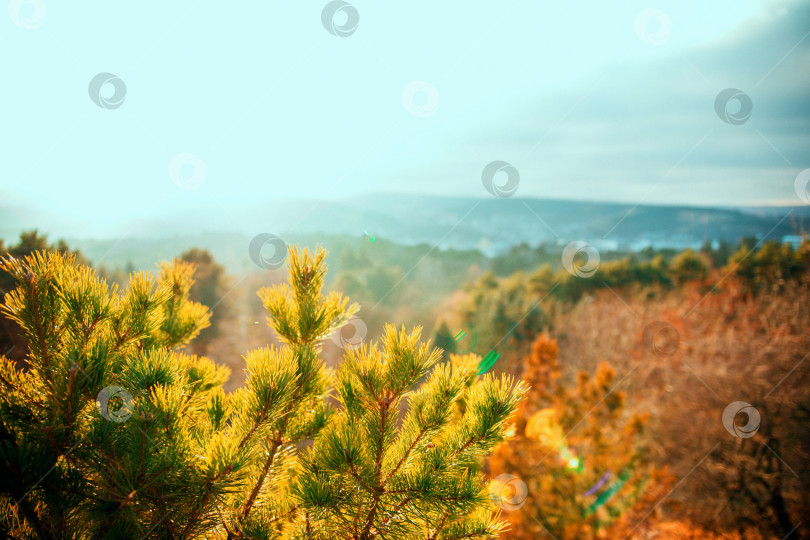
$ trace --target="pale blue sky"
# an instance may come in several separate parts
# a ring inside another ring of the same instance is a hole
[[[45,2],[43,11],[15,0],[0,18],[2,125],[0,145],[0,210],[29,224],[41,213],[64,216],[68,233],[87,228],[110,232],[140,218],[165,218],[179,209],[226,213],[237,220],[241,209],[267,201],[269,211],[284,198],[333,199],[378,191],[491,197],[481,184],[481,170],[493,159],[514,164],[522,180],[515,196],[694,205],[803,204],[794,191],[796,174],[810,166],[810,37],[810,4],[791,0],[620,2],[543,2],[526,0],[485,3],[452,1],[351,2],[360,18],[356,31],[346,38],[329,34],[320,20],[326,1],[209,3],[183,1],[149,4]],[[722,122],[715,111],[715,96],[729,87],[744,91],[754,104],[750,118],[740,126]],[[88,83],[100,72],[114,73],[127,85],[122,106],[105,110],[88,96]],[[189,190],[173,181],[168,170],[175,155],[194,154],[206,170],[200,186]],[[429,83],[426,107],[411,106],[406,97],[415,80]],[[636,25],[649,7],[665,15],[664,27]]]

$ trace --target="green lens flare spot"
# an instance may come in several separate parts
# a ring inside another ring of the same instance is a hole
[[[456,344],[453,351],[457,354],[465,354],[473,351],[477,344],[478,340],[478,336],[476,330],[471,326],[467,325],[465,328],[459,329],[455,335],[448,331],[447,337],[453,340]]]
[[[493,350],[484,357],[480,363],[477,375],[481,375],[490,369],[497,361],[501,353],[497,353]]]

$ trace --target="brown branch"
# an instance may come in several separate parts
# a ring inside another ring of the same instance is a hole
[[[120,510],[121,510],[131,502],[134,498],[136,492],[134,489],[128,496],[123,499],[115,510],[105,521],[103,525],[99,528],[94,536],[93,535],[94,540],[103,538],[113,524],[116,516]]]
[[[90,499],[94,500],[98,502],[108,503],[109,501],[100,497],[64,486],[55,486],[55,488],[67,493],[79,496],[83,498]]]
[[[358,527],[357,529],[359,517],[362,512],[363,506],[364,506],[362,501],[361,499],[360,504],[360,505],[353,521],[354,538],[356,539],[358,536]]]
[[[295,505],[293,505],[290,510],[280,515],[274,517],[268,520],[267,523],[273,523],[280,520],[281,519],[290,515],[298,510],[298,507]]]
[[[429,536],[428,540],[436,540],[444,525],[451,512],[450,509],[447,509],[439,523],[437,524],[435,532]]]
[[[365,490],[371,493],[375,493],[376,491],[374,487],[368,485],[362,478],[359,474],[353,462],[349,461],[351,474]]]
[[[237,451],[241,451],[258,428],[267,418],[267,410],[269,407],[269,403],[265,403],[263,407],[260,415],[258,420],[254,423],[250,430],[245,435],[237,447]]]
[[[190,532],[193,526],[197,521],[208,502],[212,493],[209,486],[220,479],[223,476],[231,472],[233,465],[229,464],[219,473],[207,482],[205,494],[199,499],[193,510],[186,526],[180,535],[180,538],[185,538]]]
[[[306,432],[300,434],[294,439],[283,441],[283,444],[288,444],[295,443],[302,440],[308,439],[312,439],[315,434],[319,429],[317,426]]]
[[[396,490],[386,491],[386,493],[391,495],[408,493],[410,495],[404,499],[390,512],[395,515],[403,509],[413,498],[414,494],[418,493],[411,490],[406,489],[404,490]],[[453,457],[457,456],[473,444],[479,441],[482,438],[473,438],[469,440],[457,450],[447,457]],[[438,500],[449,502],[452,501],[463,500],[459,498],[447,497],[439,497]],[[444,461],[434,468],[434,472],[441,469],[449,463],[449,459]]]
[[[7,379],[0,374],[0,383],[1,383],[9,389],[13,391],[13,390],[17,390],[17,387],[15,386]]]
[[[275,458],[275,454],[281,446],[292,412],[301,390],[308,379],[302,378],[297,384],[292,397],[283,416],[282,422],[277,431],[277,436],[273,441],[273,447],[263,469],[262,473],[259,478],[243,508],[243,516],[247,517],[256,499],[264,481]],[[255,431],[257,424],[251,431]],[[240,444],[240,450],[242,445]]]
[[[101,319],[101,315],[99,313],[91,323],[90,326],[85,325],[84,320],[81,320],[82,327],[82,331],[84,335],[84,339],[80,349],[78,351],[80,355],[83,354],[90,342],[90,336],[95,329]]]
[[[360,540],[368,540],[370,537],[370,532],[376,517],[377,510],[381,496],[384,492],[381,480],[381,469],[384,450],[383,446],[384,444],[385,430],[388,419],[389,409],[392,399],[390,391],[386,397],[379,401],[379,406],[381,422],[379,436],[376,442],[375,475],[375,480],[376,488],[372,494],[373,499],[362,530],[360,536]]]
[[[72,434],[73,422],[72,414],[73,412],[71,398],[73,391],[78,365],[74,364],[69,371],[69,377],[66,394],[66,407],[65,416],[67,431],[67,439]]]
[[[397,472],[408,457],[415,447],[425,434],[429,428],[425,426],[406,451],[405,453],[393,469],[388,474],[385,479],[386,482]]]
[[[257,481],[248,498],[243,505],[243,516],[246,518],[254,503],[273,462],[279,446],[279,441],[277,439],[273,441],[271,450],[269,456]]]
[[[413,496],[411,495],[402,500],[394,509],[392,512],[394,515],[400,511],[403,507],[413,499]]]
[[[467,538],[472,538],[478,536],[480,536],[480,533],[476,532],[471,532],[473,533],[468,533],[457,536],[449,537],[444,537],[443,540],[459,540]]]

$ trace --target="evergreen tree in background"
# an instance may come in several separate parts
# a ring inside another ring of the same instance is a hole
[[[221,388],[230,371],[204,358],[179,352],[209,323],[209,311],[189,298],[194,265],[178,260],[163,264],[157,278],[141,271],[132,275],[125,290],[110,285],[71,254],[39,251],[25,258],[5,257],[0,266],[13,277],[18,287],[5,297],[4,313],[21,327],[28,344],[27,365],[21,369],[3,355],[0,360],[0,525],[12,537],[63,538],[490,538],[504,528],[486,497],[488,483],[479,472],[481,458],[509,434],[508,421],[527,387],[508,378],[476,377],[470,369],[437,364],[441,351],[420,342],[420,330],[386,328],[382,342],[349,351],[337,375],[326,369],[320,358],[322,340],[340,328],[358,309],[339,293],[322,294],[325,251],[289,251],[289,285],[261,289],[259,294],[283,346],[257,349],[246,354],[247,385],[228,395]],[[335,388],[338,406],[328,396]]]
[[[234,315],[230,298],[226,295],[229,291],[225,268],[215,260],[213,256],[207,249],[192,248],[182,253],[180,260],[194,264],[195,269],[194,282],[189,293],[190,299],[206,306],[211,310],[210,326],[202,331],[197,339],[190,344],[192,352],[199,355],[211,354],[209,350],[212,341],[221,335],[223,328],[223,322]]]
[[[456,353],[456,341],[454,340],[446,321],[442,321],[435,333],[434,344],[448,354]]]

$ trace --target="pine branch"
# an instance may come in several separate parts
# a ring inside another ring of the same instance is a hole
[[[373,494],[376,492],[374,487],[368,485],[362,478],[359,474],[351,458],[347,456],[348,461],[349,459],[350,470],[352,475],[363,488],[370,493]]]
[[[44,326],[36,291],[34,287],[35,278],[33,274],[29,272],[26,277],[28,292],[28,296],[32,302],[32,306],[31,310],[33,315],[33,320],[37,338],[39,343],[40,359],[44,367],[49,368],[51,361],[51,355],[48,349],[47,341],[44,332]]]
[[[380,414],[380,421],[381,425],[376,443],[375,477],[375,488],[372,494],[372,501],[371,506],[365,520],[365,524],[360,535],[360,540],[368,540],[371,528],[372,528],[381,496],[384,491],[381,481],[381,469],[384,450],[383,446],[390,405],[393,400],[393,396],[389,392],[384,399],[379,400]]]
[[[265,402],[263,408],[259,417],[253,424],[246,434],[243,437],[240,442],[237,446],[237,450],[242,450],[247,443],[256,431],[264,422],[267,418],[270,406],[270,402]]]
[[[278,521],[293,514],[298,510],[297,506],[293,505],[290,510],[289,510],[283,514],[274,517],[269,520],[268,523],[273,523]]]
[[[442,530],[447,519],[451,515],[451,510],[448,508],[443,515],[441,519],[437,525],[433,534],[428,536],[428,540],[437,540],[439,535]]]
[[[256,499],[264,481],[273,463],[279,445],[278,440],[273,440],[271,450],[258,479],[243,507],[243,515],[246,519]]]
[[[256,483],[244,505],[243,510],[243,517],[247,517],[256,499],[264,481],[271,467],[278,449],[281,445],[283,435],[286,430],[293,409],[302,386],[304,382],[299,380],[289,404],[283,416],[282,423],[278,430],[276,438],[272,442],[272,448],[261,473]]]
[[[21,511],[27,522],[36,533],[41,540],[58,540],[50,532],[45,529],[37,514],[30,506],[24,494],[18,501],[16,505]]]
[[[180,535],[180,538],[186,538],[191,531],[207,505],[212,493],[211,487],[221,478],[231,472],[233,465],[229,465],[207,482],[204,487],[205,493],[197,502],[194,506],[189,518],[186,526]]]
[[[409,496],[403,499],[394,509],[393,514],[397,514],[413,499],[413,495],[409,495]],[[402,491],[400,492],[388,492],[391,493],[406,493],[409,491]]]
[[[428,432],[429,428],[427,427],[422,428],[417,436],[411,444],[395,466],[388,474],[386,477],[386,482],[394,475],[398,472],[400,468],[410,455],[413,450],[425,434]]]
[[[106,534],[108,532],[119,512],[131,502],[132,502],[137,491],[133,490],[127,497],[122,500],[116,509],[107,519],[103,524],[101,528],[99,528],[93,538],[95,540],[101,540]]]

